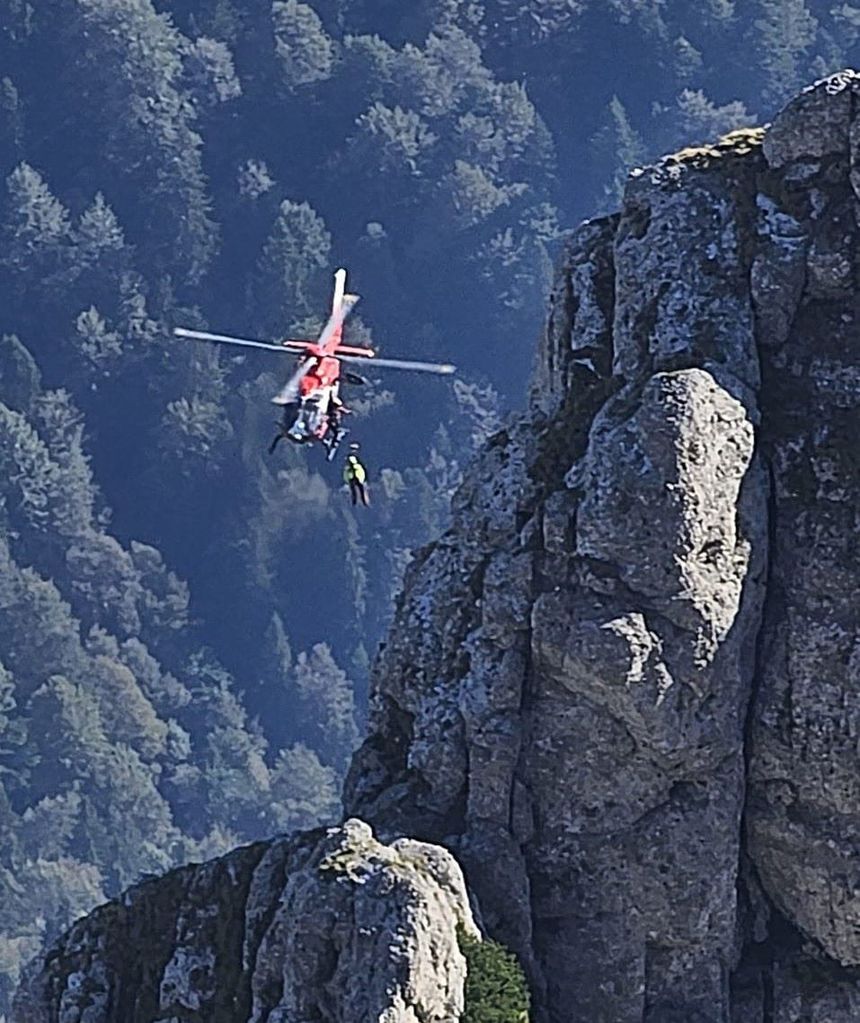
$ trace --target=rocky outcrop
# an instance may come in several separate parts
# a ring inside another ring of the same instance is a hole
[[[466,967],[457,940],[458,927],[476,936],[462,875],[454,859],[444,850],[405,838],[384,846],[360,820],[349,820],[341,827],[241,849],[209,864],[188,867],[134,888],[74,926],[18,994],[12,1019],[18,1023],[291,1023],[314,1020],[320,1023],[430,1023],[457,1019],[462,1011]]]
[[[19,996],[17,1023],[119,1023],[454,1020],[460,1015],[463,969],[454,934],[458,920],[472,927],[459,872],[441,844],[461,862],[489,933],[515,949],[530,975],[538,1023],[847,1023],[860,1017],[860,759],[860,612],[854,587],[860,566],[860,266],[860,77],[847,71],[806,90],[767,129],[736,132],[710,146],[682,151],[632,175],[620,214],[585,224],[572,235],[559,268],[528,410],[490,440],[455,497],[451,530],[415,556],[375,673],[368,736],[353,760],[345,795],[348,812],[370,821],[380,837],[414,836],[383,847],[360,825],[273,842],[141,887],[75,927]]]
[[[515,948],[530,971],[541,1019],[556,1021],[844,1021],[857,1019],[860,764],[857,759],[860,614],[857,609],[860,403],[860,287],[857,256],[860,183],[860,79],[848,71],[808,89],[767,129],[736,132],[712,146],[683,151],[632,175],[620,215],[586,224],[571,237],[556,280],[547,331],[539,353],[530,411],[494,438],[473,467],[455,502],[453,528],[415,560],[375,673],[369,736],[354,760],[346,803],[385,833],[407,833],[446,844],[463,863],[491,933]]]

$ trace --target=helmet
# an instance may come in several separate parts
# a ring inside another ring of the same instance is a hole
[[[349,449],[352,451],[356,451],[358,450],[360,446],[358,443],[354,442],[349,445]]]

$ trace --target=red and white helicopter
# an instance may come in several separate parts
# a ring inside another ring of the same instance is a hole
[[[317,341],[290,339],[267,342],[175,327],[174,332],[177,337],[255,348],[282,353],[299,353],[299,366],[271,401],[284,407],[284,420],[279,434],[272,446],[283,436],[298,444],[320,442],[326,447],[329,460],[333,458],[339,444],[346,432],[342,424],[343,414],[349,411],[340,399],[341,363],[358,363],[370,361],[373,366],[446,375],[455,373],[454,365],[378,358],[372,348],[344,345],[342,341],[344,322],[359,299],[358,295],[346,293],[346,270],[338,269],[334,276],[335,283],[331,314]],[[344,370],[343,377],[347,382],[360,384],[366,382],[359,376]]]

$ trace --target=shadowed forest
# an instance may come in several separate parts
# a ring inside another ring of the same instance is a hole
[[[765,120],[804,82],[860,60],[860,3],[829,0],[427,0],[0,0],[0,729],[0,1022],[22,965],[73,919],[141,877],[260,837],[337,817],[340,780],[361,727],[370,665],[411,551],[445,528],[448,503],[471,453],[522,400],[556,253],[565,228],[616,205],[628,169],[666,151]],[[343,493],[339,464],[284,444],[267,456],[276,416],[269,400],[291,364],[276,354],[241,355],[172,338],[175,325],[263,336],[304,336],[322,326],[335,267],[349,267],[349,286],[364,297],[346,332],[349,343],[373,343],[383,355],[454,361],[462,370],[454,382],[389,374],[344,394],[371,478],[372,507],[354,511]]]

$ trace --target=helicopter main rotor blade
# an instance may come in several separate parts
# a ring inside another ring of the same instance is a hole
[[[268,343],[255,340],[180,328],[174,328],[174,334],[179,337],[260,349],[286,354],[295,355],[296,350],[285,345]],[[286,405],[296,400],[298,396],[299,385],[304,376],[313,368],[314,358],[306,358],[276,396],[272,398],[273,403],[280,405]]]
[[[335,356],[341,361],[362,364],[369,369],[376,367],[398,369],[410,371],[424,372],[441,375],[450,375],[456,372],[456,367],[451,364],[441,364],[417,361],[399,360],[371,357],[365,357],[342,355]]]
[[[175,336],[189,339],[200,340],[246,347],[251,347],[288,354],[294,354],[295,350],[288,348],[283,345],[270,343],[249,339],[223,335],[177,327],[173,332]]]
[[[316,363],[315,358],[306,358],[299,366],[280,391],[270,400],[277,405],[287,405],[297,400],[299,396],[299,387],[302,379],[309,373]]]

